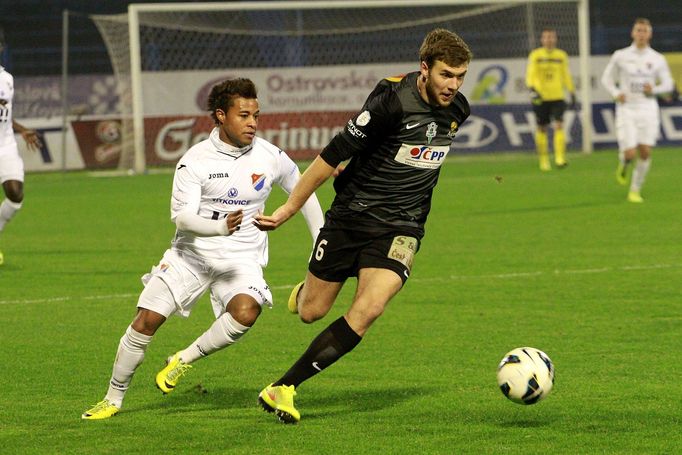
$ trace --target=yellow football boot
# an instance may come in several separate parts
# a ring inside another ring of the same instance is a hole
[[[183,362],[179,357],[179,353],[176,353],[167,359],[167,365],[157,374],[155,379],[156,385],[165,395],[173,391],[181,377],[185,375],[192,366]]]
[[[259,395],[258,400],[263,409],[271,414],[273,411],[281,422],[289,424],[294,424],[300,421],[300,413],[294,406],[293,398],[296,394],[294,386],[274,386],[271,384],[262,390]]]
[[[97,420],[106,419],[111,417],[117,414],[120,410],[120,408],[114,405],[106,399],[104,399],[82,414],[82,419],[93,420]]]
[[[617,182],[621,185],[627,185],[628,181],[627,174],[627,168],[623,163],[619,163],[619,164],[616,171],[616,178]]]
[[[639,192],[634,191],[630,191],[627,196],[627,200],[632,203],[643,203],[644,201]]]
[[[289,311],[294,314],[298,313],[297,302],[297,297],[304,284],[303,280],[293,288],[291,293],[289,297],[287,306]]]

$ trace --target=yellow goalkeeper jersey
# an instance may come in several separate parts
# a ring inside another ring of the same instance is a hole
[[[526,75],[526,83],[527,87],[534,89],[539,93],[543,101],[555,101],[564,99],[564,88],[573,94],[574,86],[568,65],[568,57],[565,51],[556,48],[549,50],[543,47],[534,50],[529,54]]]

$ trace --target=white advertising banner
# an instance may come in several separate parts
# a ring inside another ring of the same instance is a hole
[[[417,70],[417,63],[382,64],[287,68],[257,68],[198,71],[149,72],[143,74],[143,93],[146,161],[148,165],[167,165],[176,162],[191,145],[206,137],[213,125],[205,106],[210,89],[217,83],[227,78],[244,77],[252,79],[258,88],[261,111],[258,134],[280,147],[296,159],[309,159],[318,153],[360,107],[380,79]],[[62,153],[60,99],[56,96],[59,78],[26,78],[16,81],[15,108],[17,120],[42,132],[45,145],[37,154],[24,150],[23,141],[18,138],[27,171],[112,168],[118,165],[121,148],[120,113],[115,80],[110,76],[74,76],[70,106],[77,115],[69,120],[66,135],[66,157]],[[461,127],[453,144],[453,150],[459,152],[532,151],[535,121],[525,84],[526,59],[473,60],[462,89],[472,106],[472,115]],[[616,147],[612,100],[600,83],[601,74],[608,61],[609,56],[595,56],[590,59],[591,89],[593,122],[590,126],[595,149]],[[672,144],[682,142],[682,102],[662,106],[660,144]],[[582,125],[576,111],[567,111],[564,120],[570,150],[579,150]],[[578,59],[570,59],[570,66],[577,86]]]
[[[246,77],[254,81],[258,89],[261,112],[266,113],[333,111],[351,111],[359,109],[368,95],[380,79],[417,70],[417,63],[398,63],[394,64],[354,65],[291,68],[243,69],[227,69],[223,71],[189,71],[151,72],[143,74],[143,94],[145,116],[168,115],[198,115],[205,112],[206,100],[212,86],[225,79],[235,77]],[[462,89],[472,105],[481,104],[521,104],[529,102],[528,92],[525,86],[526,59],[473,60]],[[598,81],[608,60],[607,56],[591,59],[592,90],[593,102],[607,102],[611,98]],[[569,62],[577,85],[578,61],[574,59]]]

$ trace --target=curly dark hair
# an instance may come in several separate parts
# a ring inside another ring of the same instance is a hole
[[[220,124],[214,111],[220,109],[226,112],[232,106],[234,98],[241,97],[248,99],[253,99],[257,98],[257,90],[254,83],[250,79],[244,78],[227,79],[213,87],[208,97],[207,107],[216,125]]]

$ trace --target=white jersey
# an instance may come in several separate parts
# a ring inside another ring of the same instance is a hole
[[[621,94],[625,95],[624,105],[631,108],[644,109],[657,112],[658,106],[656,95],[667,93],[673,91],[673,82],[668,65],[663,55],[649,47],[640,50],[634,45],[618,50],[612,56],[602,75],[601,82],[606,89],[615,99]],[[653,89],[653,96],[647,96],[644,92],[644,84],[649,84]]]
[[[12,125],[12,102],[14,94],[14,85],[13,76],[0,65],[0,146],[11,145],[16,145],[16,142]]]
[[[247,259],[264,267],[268,260],[268,247],[267,234],[253,226],[253,217],[264,211],[265,203],[275,183],[288,193],[292,191],[300,176],[298,167],[282,150],[262,138],[256,137],[250,146],[238,150],[220,140],[218,128],[214,128],[209,138],[191,147],[178,162],[174,176],[171,205],[171,219],[174,223],[179,212],[188,210],[206,219],[224,219],[229,213],[239,209],[243,209],[243,220],[239,230],[228,236],[199,236],[178,229],[172,242],[172,248],[218,268],[221,261],[232,259]],[[316,197],[314,202],[320,215],[312,222],[305,216],[312,234],[315,238],[323,222]]]

